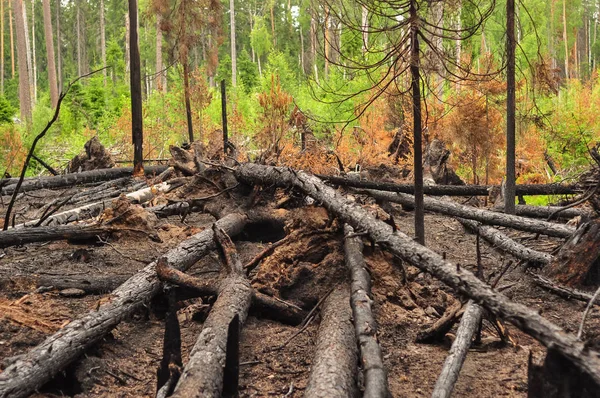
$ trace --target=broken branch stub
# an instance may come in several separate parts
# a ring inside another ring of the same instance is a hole
[[[251,164],[242,164],[236,171],[236,178],[247,183],[288,187],[293,186],[320,202],[330,211],[352,227],[367,232],[371,239],[409,263],[424,271],[428,272],[458,292],[469,297],[492,313],[510,322],[548,347],[553,347],[572,362],[577,368],[589,375],[600,387],[600,357],[598,353],[590,349],[572,335],[566,333],[558,326],[544,318],[531,308],[511,301],[504,295],[495,291],[464,268],[457,269],[456,265],[445,260],[438,254],[426,247],[420,245],[400,231],[393,231],[391,226],[375,218],[362,208],[346,199],[334,190],[324,184],[316,177],[303,172],[290,169]]]

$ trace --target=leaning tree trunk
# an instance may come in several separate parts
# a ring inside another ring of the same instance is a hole
[[[0,373],[0,398],[14,398],[25,397],[41,387],[53,377],[82,355],[86,350],[97,342],[124,319],[142,307],[160,291],[162,283],[158,280],[155,269],[157,263],[153,262],[133,276],[111,294],[111,300],[101,305],[96,309],[72,322],[24,355]],[[181,270],[189,268],[207,253],[215,247],[213,229],[206,229],[183,242],[164,256],[169,265]],[[219,220],[216,224],[230,235],[235,235],[241,231],[246,222],[246,216],[239,214],[231,214]]]
[[[365,231],[372,240],[409,263],[423,271],[428,272],[458,292],[469,297],[492,313],[510,322],[539,341],[546,346],[555,348],[578,368],[587,374],[600,386],[600,354],[592,350],[574,336],[566,333],[559,327],[541,316],[538,312],[523,305],[510,301],[507,297],[491,288],[463,267],[457,267],[432,250],[420,245],[400,231],[393,231],[391,226],[375,218],[365,210],[344,198],[334,190],[328,187],[317,178],[301,171],[251,164],[242,164],[236,171],[236,176],[239,180],[253,184],[287,187],[293,186],[321,203],[342,222],[347,223],[357,230]]]

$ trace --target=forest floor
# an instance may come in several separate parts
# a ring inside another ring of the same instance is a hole
[[[95,308],[108,297],[110,290],[189,236],[211,225],[216,219],[204,213],[191,213],[181,222],[181,216],[145,220],[124,218],[120,224],[124,229],[104,241],[36,243],[4,249],[0,254],[0,359],[10,358],[26,352],[71,321]],[[365,241],[365,258],[373,279],[374,309],[379,328],[378,337],[382,348],[391,391],[394,397],[430,397],[456,327],[447,335],[445,344],[419,344],[415,342],[416,334],[437,320],[457,299],[452,290],[429,275],[396,259]],[[281,239],[285,233],[301,229],[308,231],[325,230],[322,234],[308,234],[279,247],[250,274],[255,289],[309,309],[335,285],[345,280],[343,235],[334,228],[328,229],[328,216],[324,209],[313,205],[289,210],[289,222],[284,231],[263,231],[259,227],[233,238],[244,264],[272,242]],[[159,297],[144,311],[121,323],[97,345],[33,396],[38,397],[68,396],[87,397],[150,397],[156,394],[156,374],[162,355],[166,299]],[[240,397],[301,397],[306,387],[318,331],[318,318],[303,332],[281,347],[298,331],[297,327],[262,318],[251,313],[242,331],[240,367]],[[547,350],[537,342],[508,323],[507,328],[514,344],[503,344],[490,322],[484,320],[481,344],[472,346],[455,389],[455,397],[527,397],[528,359],[540,364]],[[577,333],[585,303],[565,300],[537,287],[516,259],[500,281],[498,288],[511,299],[535,309],[570,333]],[[428,213],[426,217],[426,245],[461,267],[476,271],[476,237],[466,232],[460,223],[452,218]],[[198,298],[181,301],[178,316],[181,325],[183,364],[194,344],[210,305]],[[481,241],[481,259],[485,278],[496,278],[510,258]],[[81,291],[39,287],[63,280],[106,281],[105,293],[81,295]],[[33,218],[41,206],[58,195],[57,191],[39,190],[26,195],[18,204],[22,216]],[[535,249],[550,253],[562,244],[562,240],[503,230],[510,236]],[[218,278],[220,268],[218,255],[213,252],[194,265],[187,273],[205,278]],[[392,204],[394,220],[402,232],[413,236],[413,213]],[[587,319],[585,338],[593,344],[600,344],[600,312],[596,307]],[[215,189],[209,185],[196,189],[192,196],[210,195]],[[128,221],[133,225],[138,231],[126,230]],[[173,199],[179,195],[176,191],[166,195]]]

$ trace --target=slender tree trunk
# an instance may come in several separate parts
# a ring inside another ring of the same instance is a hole
[[[51,101],[52,107],[56,107],[58,100],[58,91],[56,69],[55,62],[54,45],[51,14],[50,0],[43,0],[43,9],[44,25],[48,71],[48,78]]]
[[[56,5],[56,52],[57,74],[57,83],[58,91],[62,93],[62,80],[63,82],[62,73],[62,57],[61,46],[60,23],[60,8],[61,2],[57,0]]]
[[[31,39],[31,46],[32,70],[31,68],[32,73],[31,75],[32,79],[33,103],[35,104],[37,101],[37,72],[36,51],[35,28],[35,0],[32,0],[32,19],[31,17],[32,25],[31,30],[32,34]]]
[[[569,57],[568,44],[567,29],[566,8],[566,1],[568,0],[563,0],[563,38],[565,49],[565,78],[567,79],[570,77],[569,72]]]
[[[300,24],[299,29],[300,27],[300,42],[301,46],[300,55],[300,63],[303,74],[307,74],[306,67],[305,57],[304,34],[302,29],[302,25]]]
[[[156,28],[156,66],[157,80],[156,84],[158,91],[166,92],[166,84],[164,84],[163,79],[165,75],[163,71],[162,42],[163,41],[161,25],[161,17],[157,15]]]
[[[507,0],[507,98],[507,128],[506,135],[507,143],[506,166],[506,181],[504,193],[505,209],[505,213],[510,214],[515,214],[515,197],[516,193],[515,180],[515,129],[516,131],[515,120],[516,107],[515,98],[515,7],[515,0]]]
[[[458,0],[457,5],[456,26],[456,30],[459,31],[462,29],[462,0]],[[459,65],[461,61],[462,44],[462,40],[458,37],[455,41],[456,61],[457,65]]]
[[[416,0],[410,0],[410,17],[413,22],[410,27],[411,31],[410,41],[411,51],[411,67],[410,65],[412,83],[411,87],[413,103],[413,118],[414,170],[415,204],[415,233],[416,241],[425,246],[424,209],[423,177],[422,154],[422,132],[421,109],[420,76],[420,59],[418,33],[418,19],[416,7]]]
[[[24,27],[25,45],[28,76],[29,92],[30,90],[29,96],[31,104],[30,105],[31,109],[33,106],[33,78],[32,67],[33,65],[31,55],[31,46],[29,34],[29,24],[28,20],[25,0],[22,0],[21,3],[22,12]]]
[[[104,0],[100,0],[100,34],[102,66],[106,68],[107,64],[106,49],[106,45],[105,22],[105,9]],[[103,77],[104,79],[103,82],[105,88],[107,84],[107,70],[105,69],[103,71]]]
[[[5,69],[4,56],[4,0],[0,0],[0,55],[1,53],[0,62],[0,94],[4,96],[4,73]]]
[[[194,140],[193,127],[191,105],[190,101],[189,88],[189,65],[187,60],[183,63],[184,83],[184,91],[186,112],[188,129],[188,136],[191,144]]]
[[[128,0],[130,20],[130,56],[131,68],[130,78],[131,100],[132,122],[132,142],[134,145],[134,176],[143,173],[143,156],[142,147],[143,143],[142,102],[141,72],[139,46],[138,39],[138,26],[137,22],[138,18],[137,0]]]
[[[126,28],[125,37],[125,57],[126,73],[129,73],[130,69],[130,17],[129,13],[125,13],[125,24]]]
[[[237,64],[236,43],[236,39],[235,16],[235,0],[230,0],[230,25],[231,51],[232,73],[232,86],[235,87],[237,86]]]
[[[9,6],[9,10],[8,14],[9,20],[10,40],[11,62],[11,76],[14,80],[15,74],[15,65],[14,46],[13,25],[12,20],[13,22],[13,16],[11,11],[12,7],[11,5],[12,0],[9,0],[8,4]]]
[[[270,10],[271,20],[272,34],[273,44],[273,48],[276,48],[276,44],[275,25],[274,11],[274,7],[275,6],[271,5]]]
[[[318,84],[319,80],[317,62],[317,24],[315,14],[313,10],[311,13],[310,36],[311,52],[311,56],[312,68],[314,71],[315,80]]]
[[[81,53],[82,53],[80,36],[81,38],[81,25],[80,4],[80,0],[76,0],[76,36],[77,44],[76,42],[77,60],[77,67],[78,75],[81,76],[82,74],[82,66]],[[128,38],[125,39],[128,40]]]
[[[17,50],[19,73],[19,97],[21,118],[30,124],[32,115],[31,104],[31,96],[29,82],[29,72],[27,60],[26,31],[23,15],[23,0],[13,0],[14,13],[15,19],[15,27],[17,39]]]
[[[363,56],[368,50],[368,42],[369,32],[368,34],[369,26],[368,11],[367,7],[363,5],[362,8],[362,23],[361,27],[362,31],[362,38],[363,42],[362,46]]]

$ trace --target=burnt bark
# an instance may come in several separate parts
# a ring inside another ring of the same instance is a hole
[[[204,323],[203,328],[190,354],[189,360],[184,369],[172,397],[211,397],[220,398],[223,391],[224,367],[226,362],[228,339],[231,322],[238,322],[241,326],[247,317],[253,293],[253,289],[248,280],[244,275],[241,261],[230,238],[216,226],[214,232],[215,239],[221,247],[228,267],[228,275],[219,287],[219,295]]]
[[[570,288],[559,284],[541,275],[532,273],[531,274],[534,282],[538,285],[564,298],[569,299],[575,299],[583,302],[588,303],[593,299],[593,295],[579,290]],[[594,304],[600,307],[600,302],[599,304],[596,300]]]
[[[65,226],[55,226],[31,228],[10,229],[5,231],[0,231],[0,248],[4,248],[12,246],[38,242],[44,242],[60,240],[69,240],[74,239],[78,240],[94,238],[97,236],[103,236],[116,230],[113,228],[109,228],[96,225],[87,226],[77,225],[69,225]]]
[[[342,197],[339,193],[323,184],[319,179],[302,171],[251,164],[242,164],[236,171],[236,175],[239,180],[249,183],[287,187],[293,186],[320,202],[343,222],[347,223],[353,227],[366,232],[371,239],[412,265],[431,274],[458,292],[470,298],[493,314],[513,324],[548,347],[553,347],[571,361],[573,365],[589,376],[600,386],[600,355],[587,347],[574,336],[566,333],[558,326],[543,317],[536,311],[524,305],[512,302],[503,294],[492,289],[469,271],[445,260],[440,255],[429,249],[420,245],[400,231],[393,231],[392,227],[384,222],[376,219],[366,210]]]
[[[542,221],[530,219],[518,216],[484,210],[448,201],[431,198],[425,198],[425,209],[450,216],[476,220],[486,224],[498,225],[529,232],[538,233],[550,236],[565,238],[569,238],[575,230],[569,226]],[[400,193],[393,193],[380,191],[368,190],[367,193],[377,199],[383,200],[410,206],[414,201],[411,195]]]
[[[363,246],[361,238],[357,237],[346,237],[345,242],[345,256],[346,266],[350,269],[351,277],[351,296],[350,300],[354,322],[355,333],[360,352],[365,387],[363,397],[372,398],[390,396],[386,372],[384,367],[382,354],[377,337],[377,323],[373,314],[371,306],[373,301],[371,297],[371,277],[367,270],[362,252]],[[345,225],[344,232],[347,236],[353,233],[352,227]]]
[[[403,193],[414,194],[414,184],[401,184],[363,180],[327,175],[318,175],[316,176],[332,184],[351,187]],[[443,196],[488,196],[491,188],[495,185],[434,185],[430,186],[424,186],[424,193],[428,195]],[[517,185],[517,195],[551,195],[574,194],[583,192],[575,185],[547,184],[533,184],[529,185]]]
[[[315,352],[307,387],[304,396],[308,398],[320,397],[325,398],[344,398],[357,396],[358,391],[356,387],[356,365],[357,361],[355,332],[352,323],[352,311],[349,304],[350,300],[350,290],[343,285],[334,289],[324,302],[321,315],[322,319],[320,324]]]
[[[46,226],[66,224],[70,222],[78,221],[95,217],[112,204],[112,199],[89,204],[73,209],[61,212],[48,217],[44,220],[38,219],[26,222],[15,226],[14,228],[33,227],[37,227],[39,223],[42,226]],[[173,186],[165,182],[160,184],[145,188],[125,195],[127,199],[133,202],[142,203],[146,202],[154,197],[157,192],[162,192],[169,189]]]
[[[133,175],[133,167],[119,168],[103,169],[67,174],[59,176],[46,177],[36,178],[38,177],[26,178],[18,192],[26,192],[41,189],[52,189],[84,184],[110,180]],[[0,179],[0,186],[2,186],[2,195],[9,195],[13,193],[19,178]],[[160,173],[167,169],[167,166],[149,166],[144,169],[147,176]]]
[[[0,288],[4,289],[15,285],[20,286],[33,284],[38,288],[44,288],[44,290],[53,290],[78,289],[83,291],[88,294],[103,294],[111,292],[126,281],[128,277],[123,275],[109,276],[104,275],[68,276],[42,275],[30,275],[12,275],[0,277]]]
[[[515,214],[520,216],[542,218],[547,219],[551,215],[560,210],[556,215],[556,218],[563,219],[571,219],[576,217],[580,217],[588,219],[592,215],[590,211],[578,208],[572,208],[561,210],[563,208],[556,206],[541,206],[521,205],[517,205]]]
[[[504,234],[500,231],[492,227],[480,224],[481,223],[475,221],[461,218],[457,220],[466,227],[475,232],[479,231],[480,236],[490,243],[493,248],[497,249],[510,254],[519,259],[528,261],[540,265],[548,265],[553,259],[552,255],[531,249],[515,241]]]
[[[471,300],[468,304],[464,313],[457,331],[456,338],[445,361],[441,372],[438,378],[432,394],[432,398],[449,398],[451,395],[470,346],[473,337],[476,332],[482,317],[483,309]]]
[[[570,287],[575,287],[586,285],[597,284],[600,280],[600,220],[592,220],[582,225],[562,247],[552,263],[545,270],[546,275],[557,282]]]
[[[102,304],[96,309],[73,321],[24,355],[0,373],[0,397],[25,397],[39,388],[81,355],[123,320],[142,307],[160,291],[162,285],[156,275],[155,269],[156,263],[153,262],[130,278],[111,294],[111,300]],[[213,229],[207,229],[184,241],[164,256],[169,264],[181,270],[186,270],[215,247]],[[239,214],[231,214],[219,220],[216,224],[230,235],[234,235],[240,232],[246,223],[246,216]]]

